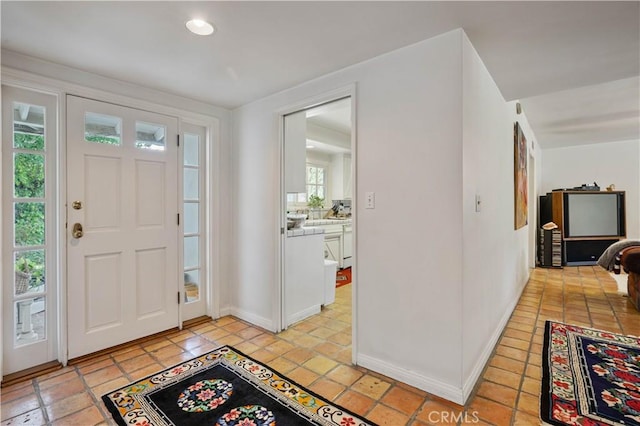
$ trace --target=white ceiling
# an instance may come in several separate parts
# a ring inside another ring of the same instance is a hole
[[[541,146],[549,147],[640,138],[640,94],[638,80],[640,73],[640,2],[586,1],[513,2],[455,1],[370,2],[244,1],[101,2],[9,1],[0,2],[2,18],[2,48],[221,106],[233,108],[320,76],[406,45],[458,28],[463,28],[485,63],[506,100],[520,100]],[[212,37],[199,37],[186,31],[184,23],[195,16],[213,22],[217,30]]]

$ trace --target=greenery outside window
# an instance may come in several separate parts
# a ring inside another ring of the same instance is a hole
[[[317,165],[307,164],[306,173],[306,184],[307,192],[306,196],[307,200],[313,195],[324,199],[326,195],[326,169]]]

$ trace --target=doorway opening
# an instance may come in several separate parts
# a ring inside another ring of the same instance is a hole
[[[331,328],[311,331],[311,336],[326,339],[333,330],[335,337],[345,340],[344,330],[352,330],[354,304],[352,294],[355,288],[356,269],[354,235],[355,221],[355,137],[353,95],[349,94],[328,99],[285,112],[282,123],[283,134],[282,201],[281,228],[282,244],[281,329],[295,328],[304,320],[320,314],[326,319],[328,311],[332,320],[338,319]],[[326,321],[320,317],[317,321]]]

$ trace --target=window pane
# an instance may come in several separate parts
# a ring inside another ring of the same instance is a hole
[[[314,167],[307,167],[307,183],[316,183],[316,168]]]
[[[317,183],[320,184],[324,184],[324,169],[322,168],[318,168],[317,171]]]
[[[187,200],[199,200],[199,173],[198,169],[184,168],[184,198]]]
[[[36,154],[28,154],[16,153],[14,156],[14,196],[17,198],[43,198],[45,195],[45,178],[44,155]]]
[[[186,165],[199,166],[199,136],[197,135],[185,133],[184,152],[184,164]]]
[[[185,299],[186,303],[198,301],[200,298],[200,291],[199,293],[200,285],[200,270],[192,270],[184,272]]]
[[[157,151],[164,151],[165,149],[166,127],[160,125],[136,121],[136,140],[135,147],[141,149],[147,149]]]
[[[300,202],[306,202],[307,200],[307,194],[303,193],[298,193],[297,196],[297,201]]]
[[[14,294],[19,295],[30,292],[41,292],[45,291],[45,249],[35,250],[19,252],[15,253],[14,258]]]
[[[20,346],[44,340],[46,339],[46,301],[45,297],[37,297],[18,301],[14,303],[15,345]]]
[[[89,112],[85,113],[85,141],[90,142],[114,145],[121,145],[121,133],[122,123],[121,119],[117,117]]]
[[[195,236],[190,237],[184,237],[184,265],[185,269],[191,268],[195,268],[199,266],[199,237]]]
[[[316,195],[315,190],[315,185],[307,185],[307,194],[309,198],[312,195]]]
[[[45,245],[45,203],[29,202],[24,203],[14,203],[14,214],[15,246]]]
[[[317,189],[317,196],[323,199],[324,199],[324,187],[322,186],[318,186]]]
[[[37,106],[16,102],[13,109],[14,117],[14,137],[13,144],[14,148],[40,150],[44,149],[44,124],[45,107]]]
[[[184,234],[193,234],[198,233],[199,227],[199,203],[184,203]]]

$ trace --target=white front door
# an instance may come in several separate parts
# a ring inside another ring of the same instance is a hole
[[[174,327],[179,325],[178,293],[183,280],[178,271],[179,260],[177,118],[73,96],[67,96],[67,186],[68,333],[69,359],[80,356]]]

